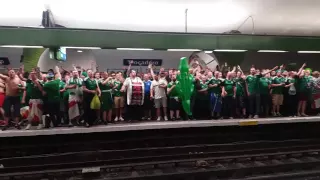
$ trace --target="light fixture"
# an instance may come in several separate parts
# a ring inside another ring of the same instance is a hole
[[[77,52],[82,53],[80,52],[84,52],[81,50],[77,50]]]
[[[102,49],[99,47],[75,47],[65,46],[62,48],[73,49]]]
[[[213,51],[218,52],[244,52],[248,50],[244,50],[230,49],[216,49]]]
[[[298,51],[298,53],[320,53],[320,51]]]
[[[140,51],[138,50],[143,51],[151,51],[155,49],[147,48],[115,48],[118,50],[135,50]]]
[[[214,51],[203,51],[206,53],[212,53]]]
[[[45,48],[42,46],[31,46],[17,45],[1,45],[1,47],[14,48]]]
[[[199,49],[167,49],[167,51],[202,51]]]
[[[280,50],[260,50],[257,52],[268,52],[273,53],[271,52],[277,53],[281,53],[286,52],[288,51]]]

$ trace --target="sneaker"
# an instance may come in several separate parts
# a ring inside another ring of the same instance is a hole
[[[229,119],[235,119],[233,117],[229,117]]]
[[[302,113],[301,116],[303,117],[307,117],[309,116],[304,113]]]
[[[38,131],[39,130],[43,128],[42,124],[39,124],[37,127]]]
[[[28,124],[25,129],[25,130],[29,130],[31,128],[31,124]]]
[[[114,120],[114,122],[117,122],[119,120],[117,116]]]
[[[277,116],[282,116],[278,111]]]
[[[164,120],[167,121],[168,121],[168,120],[167,116],[164,116]]]
[[[124,120],[120,115],[119,119],[120,121],[124,121]]]
[[[175,121],[176,120],[173,116],[171,119],[171,121]]]
[[[159,117],[158,116],[157,121],[161,121],[161,117]]]
[[[256,115],[252,118],[256,119],[259,118],[259,117],[260,116]]]
[[[141,120],[143,120],[143,121],[147,119],[146,117],[142,117]]]
[[[151,119],[152,118],[148,117],[147,120],[150,121]]]
[[[301,114],[299,113],[297,113],[297,117],[301,117]]]
[[[250,115],[249,114],[248,119],[252,119],[252,115]]]

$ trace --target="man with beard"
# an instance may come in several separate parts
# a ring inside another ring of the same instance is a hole
[[[45,128],[49,128],[52,121],[54,127],[56,127],[58,126],[61,119],[60,112],[60,87],[61,75],[58,66],[56,66],[55,69],[55,74],[50,71],[47,75],[47,82],[44,84],[43,89],[45,93],[44,93],[47,97],[46,108],[47,106],[48,113],[50,117],[48,122],[45,123]],[[56,76],[56,80],[55,78]]]
[[[133,116],[134,117],[138,120],[140,120],[142,116],[141,112],[141,108],[143,104],[144,100],[144,84],[142,80],[138,77],[136,76],[136,72],[135,70],[131,70],[130,77],[126,78],[121,89],[121,92],[127,92],[127,96],[128,120],[132,120]]]
[[[9,118],[11,117],[11,108],[13,105],[13,115],[15,122],[15,127],[20,130],[19,121],[21,104],[20,97],[20,91],[24,89],[23,84],[24,84],[22,80],[21,80],[13,69],[8,70],[8,76],[1,74],[0,73],[0,77],[5,83],[6,95],[4,103],[5,119],[5,124],[3,125],[7,126],[9,122]]]

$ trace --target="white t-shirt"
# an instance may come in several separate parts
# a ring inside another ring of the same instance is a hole
[[[163,85],[167,86],[167,81],[164,79],[160,79],[157,81],[153,80],[151,86],[151,88],[154,92],[154,97],[155,99],[159,99],[165,97],[166,97],[166,93],[165,89],[167,88],[163,88],[158,85]]]

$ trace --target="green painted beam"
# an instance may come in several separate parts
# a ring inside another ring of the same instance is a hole
[[[40,45],[48,47],[53,46],[75,46],[84,47],[88,46],[108,48],[126,47],[133,48],[151,48],[155,49],[186,48],[210,50],[215,49],[235,49],[258,50],[262,49],[269,50],[286,50],[290,51],[307,50],[320,50],[320,37],[301,37],[279,36],[244,35],[209,34],[190,34],[180,33],[146,32],[118,31],[94,30],[66,29],[45,29],[23,28],[0,28],[0,45]]]

